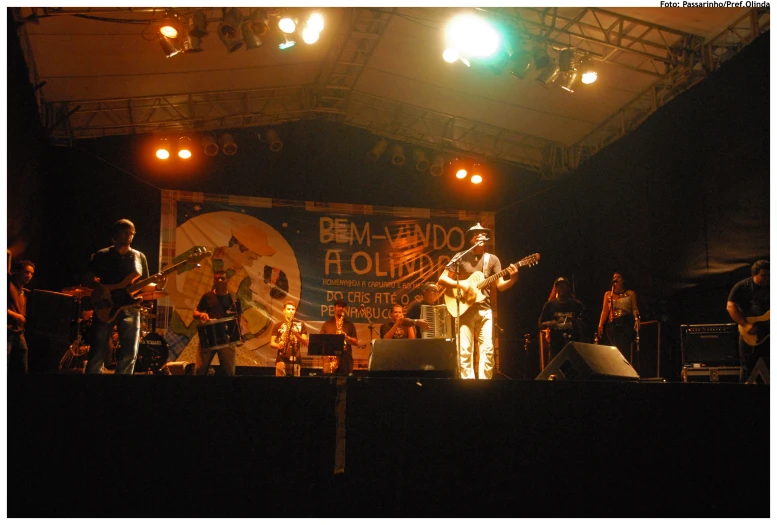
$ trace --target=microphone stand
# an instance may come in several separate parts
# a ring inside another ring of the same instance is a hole
[[[372,322],[371,316],[366,313],[363,308],[360,307],[361,312],[362,310],[362,314],[368,321],[368,329],[370,334],[370,338],[371,342],[374,338],[374,334],[373,333],[375,330],[374,326]]]
[[[460,306],[462,295],[461,287],[458,284],[459,280],[461,259],[467,254],[482,244],[485,244],[485,241],[479,241],[468,249],[455,255],[446,266],[446,269],[455,264],[456,283],[457,282],[455,295],[456,303],[456,315],[454,324],[457,344],[457,354],[456,358],[457,366],[457,372],[458,378],[461,378],[461,364],[460,360],[461,352],[460,327]],[[474,357],[474,333],[472,342],[473,348],[473,359]]]

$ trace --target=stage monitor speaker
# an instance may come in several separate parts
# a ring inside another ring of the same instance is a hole
[[[50,338],[55,341],[70,343],[74,337],[72,330],[72,324],[75,311],[73,297],[62,293],[43,290],[34,290],[28,307],[29,323],[29,330],[38,336]]]
[[[411,376],[456,377],[457,368],[456,363],[456,348],[454,339],[377,339],[372,342],[372,351],[370,355],[368,368],[370,376],[407,377]]]
[[[569,342],[536,378],[538,380],[571,380],[590,381],[594,380],[619,381],[639,381],[639,375],[624,357],[616,347],[576,342]]]
[[[681,325],[681,344],[683,361],[683,365],[700,364],[711,366],[739,366],[738,347],[738,330],[735,322],[725,324],[715,324]]]
[[[761,357],[757,361],[749,378],[747,379],[746,384],[769,384],[769,357]]]

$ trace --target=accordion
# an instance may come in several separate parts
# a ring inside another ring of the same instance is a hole
[[[428,339],[447,339],[453,337],[452,322],[452,318],[449,314],[445,305],[421,305],[421,318],[427,322],[429,326],[429,330],[421,331],[421,338]]]

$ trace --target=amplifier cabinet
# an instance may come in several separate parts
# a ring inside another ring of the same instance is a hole
[[[738,345],[739,335],[736,323],[712,324],[681,325],[681,344],[683,365],[722,366],[739,366]]]
[[[702,382],[719,383],[723,382],[732,383],[737,383],[740,381],[741,367],[737,366],[701,367],[684,366],[681,374],[683,382],[687,383],[692,382]]]

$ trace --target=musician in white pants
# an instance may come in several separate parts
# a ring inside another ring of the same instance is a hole
[[[490,230],[483,227],[478,223],[467,231],[467,236],[470,246],[476,246],[473,250],[461,256],[458,263],[450,264],[445,268],[439,278],[438,283],[446,286],[446,295],[455,297],[457,289],[461,289],[462,294],[457,313],[454,305],[452,315],[459,315],[459,356],[460,378],[465,379],[475,379],[473,342],[477,337],[478,345],[478,379],[491,379],[493,375],[494,361],[493,330],[493,319],[491,301],[491,286],[484,287],[481,291],[483,298],[478,302],[474,296],[474,282],[469,278],[479,271],[486,278],[502,271],[498,257],[485,251],[485,243],[489,240]],[[496,290],[504,291],[515,285],[518,280],[518,267],[512,263],[508,268],[507,279],[503,276],[495,281]],[[455,261],[460,257],[457,253],[451,261]],[[468,304],[468,299],[476,301]]]

